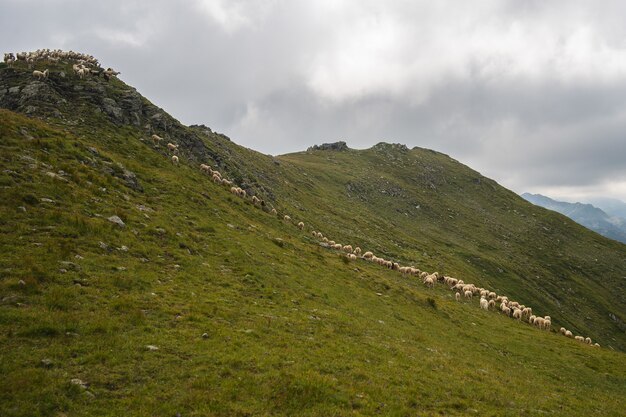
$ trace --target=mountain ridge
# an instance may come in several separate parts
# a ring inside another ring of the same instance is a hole
[[[540,194],[523,193],[522,197],[534,204],[560,213],[570,218],[580,224],[606,237],[626,244],[626,221],[615,217],[610,217],[607,213],[591,204],[579,203],[570,203],[554,200]]]

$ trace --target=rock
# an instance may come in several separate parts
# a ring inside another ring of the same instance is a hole
[[[311,147],[308,148],[307,151],[325,150],[336,151],[346,151],[350,149],[348,147],[345,141],[339,141],[338,142],[330,143],[325,143],[321,145],[315,145]]]
[[[45,175],[50,177],[56,179],[66,182],[68,182],[68,180],[57,174],[52,172],[46,172]]]
[[[208,332],[207,334],[206,332],[202,334],[202,338],[206,339],[209,338]]]
[[[107,244],[101,241],[99,243],[99,247],[102,249],[106,250],[110,247]]]
[[[24,212],[28,211],[25,209],[27,208],[23,206],[19,206],[18,209],[19,210],[23,212]]]
[[[46,368],[51,368],[53,366],[53,362],[49,359],[45,358],[40,361],[41,365]]]
[[[120,271],[126,271],[127,268],[125,267],[119,266],[115,268],[117,269],[115,270]]]
[[[115,215],[108,218],[106,219],[109,221],[121,227],[125,227],[125,224],[119,216]]]
[[[63,268],[62,268],[58,270],[60,271],[59,272],[64,274],[67,273],[67,270]]]
[[[78,254],[76,256],[75,254],[75,259],[81,260],[85,258],[84,257]]]
[[[16,86],[14,87],[10,87],[8,90],[9,93],[11,94],[15,94],[19,93],[20,89],[20,87]]]
[[[47,198],[41,198],[39,199],[41,202],[48,203],[54,203],[54,200]]]
[[[87,147],[87,150],[93,154],[95,155],[99,155],[99,151],[94,147]]]
[[[66,261],[59,261],[59,263],[67,269],[76,270],[74,271],[80,270],[80,266],[77,264],[72,262]]]
[[[27,285],[26,284],[26,282],[25,281],[20,279],[18,282],[18,285],[23,286]]]
[[[126,252],[128,251],[128,247],[124,245],[123,245],[119,248],[117,249],[124,252]]]
[[[88,384],[83,381],[82,380],[77,378],[74,378],[70,380],[70,382],[71,384],[76,385],[83,389],[87,389],[88,385]]]
[[[148,345],[147,344],[146,349],[150,351],[156,351],[160,349],[157,346],[153,345]]]
[[[123,122],[123,116],[122,109],[118,106],[116,101],[108,97],[103,99],[102,106],[102,110],[111,117],[114,121],[119,123]]]

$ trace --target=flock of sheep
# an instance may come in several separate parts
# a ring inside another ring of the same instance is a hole
[[[363,253],[359,246],[353,249],[352,245],[343,245],[330,240],[318,231],[310,232],[314,238],[321,240],[322,245],[331,249],[345,252],[348,259],[354,260],[358,258],[375,263],[386,268],[395,270],[405,276],[415,276],[420,278],[425,286],[432,288],[438,283],[446,285],[455,293],[455,299],[459,302],[464,299],[471,301],[474,296],[480,296],[479,307],[487,311],[499,309],[501,313],[518,320],[527,322],[542,330],[551,331],[551,316],[542,317],[534,315],[532,308],[522,305],[516,301],[511,301],[507,296],[498,295],[494,292],[449,276],[444,276],[436,272],[430,274],[412,266],[402,266],[395,262],[376,256],[370,251]],[[565,336],[598,347],[598,343],[593,344],[590,337],[574,336],[571,331],[561,327],[559,332]]]
[[[53,50],[47,49],[40,49],[33,52],[4,53],[4,62],[9,67],[13,67],[15,62],[21,61],[27,64],[29,69],[32,69],[35,63],[43,61],[54,64],[66,61],[77,61],[72,66],[75,74],[82,79],[88,76],[101,76],[107,80],[121,74],[110,67],[105,70],[101,68],[97,59],[91,55],[84,54],[72,51],[64,51],[57,49]],[[34,70],[32,75],[39,80],[47,79],[50,71],[46,68],[44,71]]]
[[[551,331],[551,316],[542,317],[533,315],[532,308],[522,305],[515,301],[510,301],[508,297],[468,283],[456,278],[441,275],[437,272],[429,274],[412,266],[402,266],[395,262],[376,256],[370,251],[363,252],[360,247],[354,247],[350,245],[343,245],[327,238],[320,231],[311,231],[312,236],[320,240],[322,245],[331,249],[343,252],[349,260],[362,259],[399,272],[405,276],[418,276],[427,287],[432,288],[439,283],[446,285],[455,293],[455,298],[458,302],[464,299],[472,301],[474,296],[480,296],[479,307],[487,311],[499,309],[501,313],[521,321],[525,321],[543,330]],[[109,68],[105,70],[101,69],[97,59],[92,56],[71,51],[51,50],[46,49],[33,52],[4,53],[4,62],[11,68],[16,61],[25,61],[31,69],[35,62],[43,60],[54,63],[64,60],[73,60],[77,61],[73,66],[74,73],[81,79],[88,75],[103,76],[107,79],[120,73]],[[223,178],[221,173],[206,164],[200,164],[200,170],[210,176],[214,183],[230,188],[231,193],[241,198],[248,199],[248,193],[243,189],[235,185],[230,180]],[[565,336],[591,345],[592,341],[590,337],[574,336],[571,331],[561,327],[559,332]],[[168,142],[167,150],[172,153],[171,159],[174,164],[179,164],[178,145]],[[256,206],[267,208],[266,201],[253,195],[249,200]],[[48,77],[48,69],[42,71],[34,70],[32,75],[40,80]],[[156,148],[164,138],[153,133],[151,138]],[[300,230],[304,230],[305,224],[301,221],[296,224]],[[271,215],[278,216],[276,209],[267,210]],[[290,216],[284,215],[283,220],[287,222],[293,221]],[[597,342],[593,346],[601,346]]]
[[[499,309],[501,313],[520,321],[524,321],[542,330],[551,331],[551,316],[542,317],[534,315],[532,308],[522,305],[516,301],[511,301],[508,297],[463,281],[459,279],[442,275],[436,272],[430,274],[412,266],[402,266],[398,263],[376,256],[370,251],[363,252],[359,246],[343,245],[327,238],[320,231],[311,231],[312,236],[319,240],[323,247],[343,252],[349,260],[354,261],[360,258],[377,264],[386,268],[397,271],[405,276],[415,276],[420,278],[426,287],[433,288],[438,282],[447,285],[455,294],[455,298],[458,302],[463,299],[471,301],[475,296],[480,297],[479,306],[486,311]],[[229,187],[232,194],[242,198],[248,198],[248,193],[244,190],[223,177],[219,171],[212,169],[208,164],[200,164],[200,170],[209,175],[216,184]],[[592,345],[592,340],[588,337],[578,336],[574,337],[571,331],[561,327],[559,332],[567,337]],[[169,142],[167,146],[168,151],[174,153],[171,157],[173,163],[178,165],[179,159],[177,155],[178,145]],[[266,207],[265,201],[253,195],[250,199],[255,206]],[[159,145],[163,138],[154,134],[152,140],[155,146]],[[301,221],[296,224],[300,230],[304,230],[305,224]],[[293,221],[290,216],[284,215],[283,220],[287,222]],[[269,213],[276,216],[277,212],[273,207]],[[598,342],[593,345],[599,347]]]

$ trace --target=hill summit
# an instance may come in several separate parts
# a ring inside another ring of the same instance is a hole
[[[623,245],[597,235],[561,215],[534,206],[479,173],[436,151],[382,143],[369,149],[337,151],[318,149],[272,157],[243,147],[205,126],[184,126],[113,75],[105,78],[99,63],[79,63],[83,58],[44,50],[0,66],[0,136],[2,162],[0,216],[0,414],[9,416],[114,415],[519,415],[618,416],[623,412],[626,377],[624,276],[626,253]],[[531,305],[534,318],[550,316],[551,327],[532,324],[530,317],[512,318],[500,305],[511,309]],[[498,296],[498,305],[480,309],[481,292],[487,290]],[[599,343],[599,347],[561,335],[560,327]],[[73,66],[82,64],[90,70],[79,75]]]

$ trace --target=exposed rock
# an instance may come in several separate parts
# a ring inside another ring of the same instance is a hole
[[[108,218],[106,219],[109,221],[121,227],[125,227],[125,224],[119,216],[115,215]]]
[[[336,151],[346,151],[350,149],[348,147],[345,141],[338,141],[338,142],[330,143],[325,143],[321,145],[315,145],[308,148],[307,151],[325,150]]]
[[[54,200],[47,198],[41,198],[39,199],[41,202],[48,203],[54,203]]]
[[[156,351],[160,349],[157,346],[153,345],[146,345],[146,349],[150,351]]]
[[[66,261],[59,261],[60,264],[66,268],[69,269],[77,271],[80,270],[80,266],[77,264],[72,262]]]
[[[110,247],[107,244],[101,241],[99,243],[99,247],[102,249],[106,250]]]
[[[122,110],[113,99],[107,97],[102,99],[102,110],[112,118],[115,122],[119,123],[123,122],[123,115]]]
[[[83,389],[87,389],[88,388],[88,384],[80,379],[76,378],[74,378],[70,380],[70,382],[71,384],[76,385]]]
[[[64,178],[60,175],[52,172],[46,172],[45,175],[52,178],[60,180],[64,182],[68,182],[68,180]]]
[[[41,365],[46,368],[51,368],[53,366],[53,362],[49,359],[45,358],[40,361]]]
[[[208,332],[207,334],[206,332],[202,334],[202,338],[206,339],[209,338]]]
[[[26,284],[25,281],[20,279],[18,282],[18,285],[23,286],[27,285]]]

